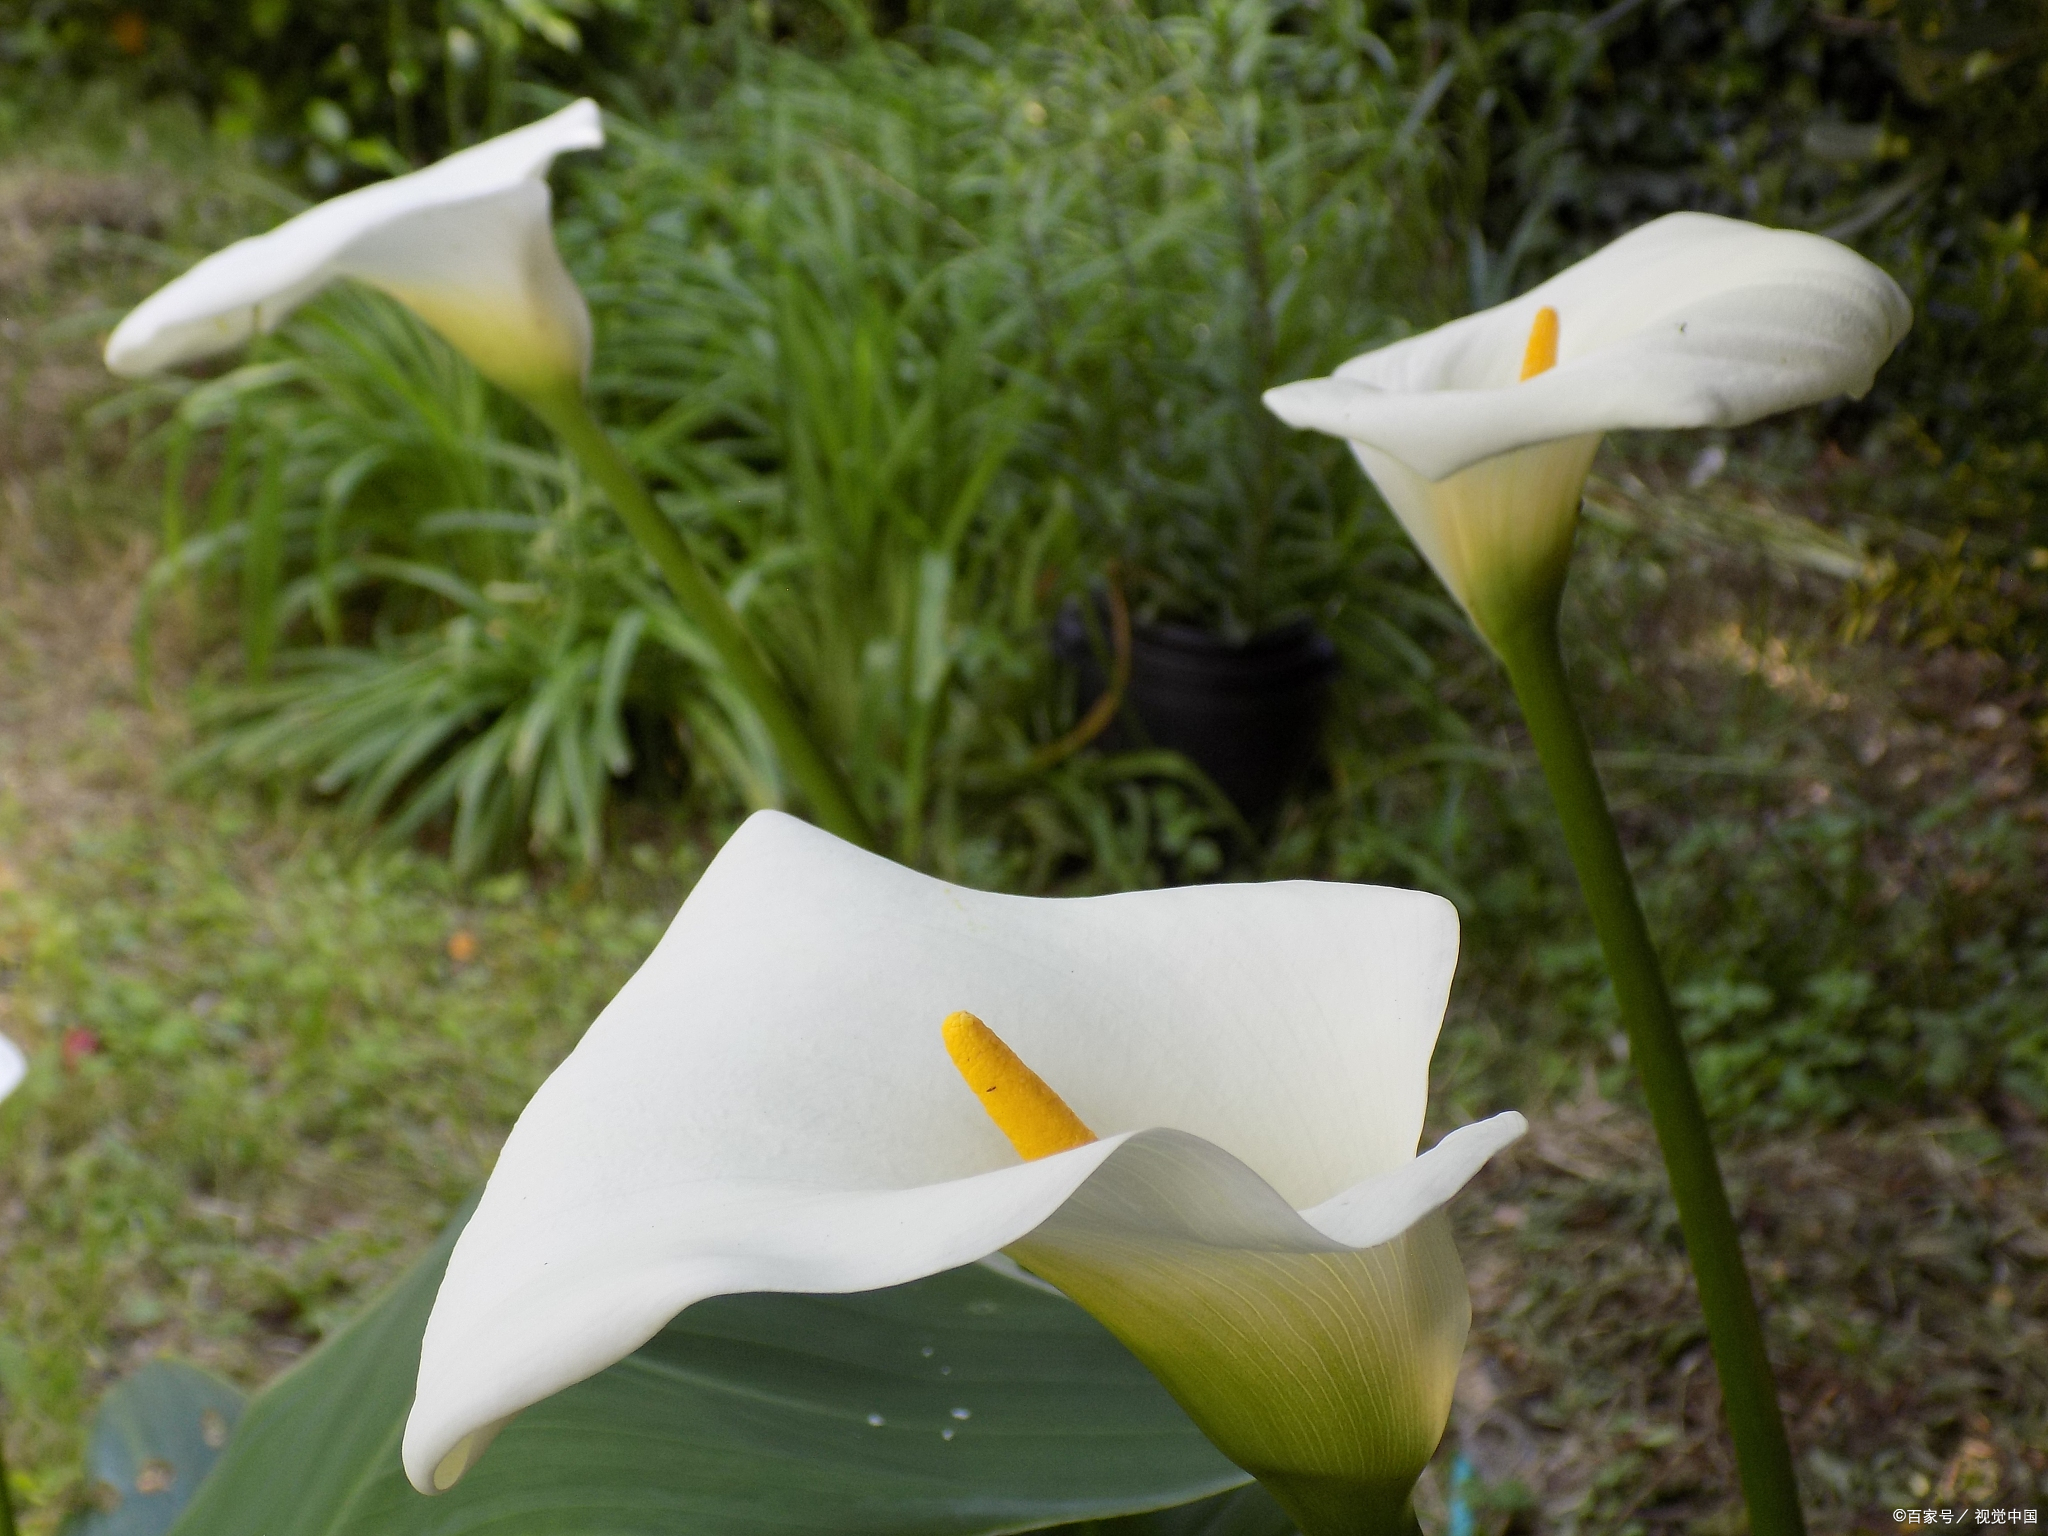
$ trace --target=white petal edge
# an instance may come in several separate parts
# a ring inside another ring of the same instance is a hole
[[[1289,425],[1337,435],[1398,457],[1426,479],[1441,479],[1484,458],[1542,441],[1618,429],[1734,426],[1839,394],[1861,395],[1911,324],[1910,305],[1894,280],[1855,252],[1821,236],[1684,212],[1644,225],[1517,299],[1347,361],[1331,377],[1288,384],[1267,392],[1264,402]],[[1516,381],[1534,314],[1548,305],[1560,313],[1558,364],[1535,379]]]
[[[1433,1210],[1445,1206],[1494,1155],[1527,1133],[1527,1120],[1520,1112],[1508,1111],[1449,1131],[1434,1147],[1404,1167],[1366,1181],[1301,1214],[1303,1221],[1324,1235],[1350,1248],[1370,1248],[1391,1240]]]
[[[462,1284],[453,1259],[423,1343],[420,1376],[402,1447],[406,1474],[421,1492],[442,1492],[473,1463],[499,1427],[524,1408],[628,1356],[691,1304],[712,1296],[750,1292],[838,1294],[888,1287],[977,1261],[1029,1231],[1062,1203],[1126,1138],[1114,1138],[1031,1164],[931,1187],[855,1195],[795,1187],[725,1188],[705,1203],[678,1189],[675,1212],[685,1230],[692,1217],[721,1231],[729,1249],[679,1254],[665,1266],[639,1260],[602,1268],[586,1266],[555,1298],[529,1290],[500,1309],[449,1314],[450,1280]],[[611,1210],[578,1231],[549,1233],[609,1247]],[[551,1299],[560,1305],[537,1327],[532,1321]],[[665,1221],[664,1213],[648,1212],[648,1224]]]
[[[405,1462],[421,1487],[460,1438],[624,1357],[693,1300],[733,1290],[848,1291],[893,1284],[983,1257],[1042,1220],[1118,1146],[1117,1134],[1165,1124],[1232,1149],[1287,1201],[1307,1206],[1412,1161],[1426,1097],[1428,1064],[1457,956],[1455,911],[1432,895],[1353,885],[1214,886],[1061,901],[989,895],[920,876],[777,813],[758,813],[726,845],[657,949],[523,1113],[451,1262],[426,1337]],[[1022,1167],[944,1058],[937,1023],[959,1006],[979,1012],[1109,1140]]]
[[[871,1251],[858,1269],[841,1252],[712,1254],[664,1273],[622,1272],[588,1310],[578,1374],[563,1381],[530,1339],[495,1330],[498,1356],[511,1356],[489,1399],[428,1370],[436,1342],[430,1321],[418,1393],[406,1427],[402,1457],[409,1477],[422,1493],[451,1488],[521,1409],[635,1351],[689,1305],[712,1296],[753,1291],[841,1294],[896,1285],[989,1257],[1050,1223],[1084,1185],[1097,1197],[1157,1203],[1159,1231],[1217,1248],[1286,1252],[1321,1252],[1379,1246],[1448,1203],[1491,1156],[1526,1130],[1524,1117],[1510,1111],[1451,1133],[1426,1155],[1346,1191],[1310,1212],[1297,1213],[1253,1170],[1214,1143],[1168,1128],[1126,1133],[1069,1152],[933,1188],[884,1192],[855,1206],[835,1195],[823,1215],[832,1228],[861,1224],[893,1236],[887,1252]],[[817,1195],[785,1190],[757,1194],[783,1204],[778,1216],[800,1211]]]
[[[1439,1150],[1325,1204],[1328,1224],[1373,1240],[1359,1246],[1335,1240],[1226,1153],[1196,1138],[1160,1131],[1133,1138],[1047,1221],[1008,1249],[1019,1262],[1064,1288],[1140,1357],[1223,1454],[1256,1475],[1304,1527],[1311,1506],[1331,1515],[1338,1484],[1345,1528],[1392,1529],[1409,1490],[1441,1439],[1470,1322],[1470,1298],[1443,1206],[1492,1151],[1522,1132],[1521,1118],[1510,1114],[1446,1139]]]
[[[0,1035],[0,1101],[4,1101],[19,1086],[26,1076],[27,1064],[22,1052],[5,1035]]]
[[[244,239],[208,257],[143,302],[118,325],[104,349],[108,369],[123,376],[144,376],[235,347],[274,327],[338,275],[351,247],[406,219],[442,208],[496,197],[544,176],[558,153],[602,146],[603,128],[597,104],[584,98],[541,120],[456,153],[428,167],[322,202],[265,234]]]

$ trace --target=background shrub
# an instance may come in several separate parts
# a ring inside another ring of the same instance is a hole
[[[563,238],[599,321],[597,393],[668,510],[772,653],[902,853],[1001,882],[1090,875],[1128,818],[1207,831],[1144,834],[1145,855],[1214,868],[1224,809],[1178,760],[1123,761],[1151,790],[1064,797],[1049,787],[1101,772],[1058,747],[1075,714],[1042,638],[1056,607],[1114,563],[1141,616],[1194,617],[1233,634],[1354,605],[1361,677],[1415,663],[1408,631],[1442,604],[1389,575],[1412,567],[1338,444],[1279,431],[1255,398],[1276,372],[1323,372],[1363,338],[1391,331],[1415,223],[1395,194],[1421,158],[1389,92],[1345,69],[1333,39],[1276,34],[1256,12],[1156,21],[1052,9],[999,57],[961,40],[934,53],[873,41],[826,60],[736,34],[692,103],[645,129],[623,125],[603,163],[571,167]],[[157,587],[222,576],[236,583],[246,685],[215,704],[207,763],[309,779],[400,836],[446,824],[465,869],[526,838],[595,860],[607,791],[680,718],[700,791],[719,801],[776,804],[783,792],[757,723],[605,516],[586,516],[577,473],[425,331],[373,296],[339,294],[218,380],[150,386],[179,403],[167,438],[173,488]]]
[[[392,0],[374,5],[334,0],[6,0],[0,7],[0,65],[11,65],[18,81],[56,91],[81,81],[116,79],[133,93],[182,95],[198,106],[225,138],[253,140],[263,160],[321,192],[401,169],[515,124],[519,83],[542,78],[577,87],[655,47],[653,29],[667,8],[640,0]]]
[[[1640,219],[1683,205],[1832,230],[1878,256],[1915,294],[1917,330],[1868,401],[1805,414],[1748,436],[1753,472],[1825,492],[1864,544],[1779,518],[1756,537],[1857,583],[1797,599],[1829,623],[2002,653],[2019,690],[2038,645],[2039,262],[2032,231],[2038,34],[1970,9],[1646,4],[1619,7],[1097,6],[585,13],[579,51],[508,53],[502,100],[522,115],[593,82],[614,110],[612,147],[560,167],[562,242],[597,314],[599,407],[826,732],[896,854],[978,886],[1074,892],[1253,874],[1396,880],[1453,895],[1484,953],[1483,1016],[1523,1021],[1492,1056],[1453,1031],[1452,1073],[1613,1063],[1610,1001],[1496,678],[1337,444],[1278,431],[1254,403],[1260,388],[1516,290]],[[339,292],[214,379],[157,384],[122,403],[143,422],[162,405],[169,491],[152,603],[186,605],[236,656],[208,685],[198,768],[312,786],[391,838],[443,840],[465,875],[534,851],[591,865],[650,817],[714,825],[784,794],[757,724],[569,462],[413,321],[371,296]],[[1676,705],[1642,669],[1674,650],[1615,595],[1671,564],[1662,549],[1598,567],[1623,520],[1590,529],[1575,631],[1610,641],[1577,659],[1637,807],[1625,817],[1716,1113],[1758,1124],[1917,1103],[2040,1101],[2043,1022],[2025,1002],[2048,946],[2028,884],[2040,837],[1984,780],[1905,798],[1812,767],[1818,731],[1720,695]],[[1160,754],[1070,754],[1076,702],[1044,638],[1059,605],[1113,575],[1142,617],[1197,619],[1234,634],[1306,614],[1337,636],[1348,663],[1323,785],[1260,846],[1185,762]],[[1720,442],[1633,446],[1630,475],[1682,450],[1692,461],[1658,468],[1654,501],[1705,527],[1763,527],[1739,501],[1711,497]],[[1756,624],[1784,570],[1710,567],[1738,612],[1688,623]],[[59,73],[81,58],[52,43],[33,67]],[[448,142],[483,126],[443,113]]]
[[[1102,510],[1138,545],[1156,505],[1232,506],[1203,548],[1182,532],[1153,564],[1174,566],[1171,585],[1139,595],[1157,611],[1193,606],[1257,628],[1272,565],[1300,561],[1301,542],[1268,527],[1303,513],[1306,498],[1256,433],[1230,455],[1204,455],[1212,411],[1235,407],[1258,380],[1283,376],[1332,314],[1295,296],[1318,285],[1289,259],[1371,251],[1377,280],[1394,272],[1404,312],[1435,318],[1503,298],[1646,217],[1685,206],[1822,231],[1852,242],[1901,278],[1916,304],[1917,328],[1868,401],[1827,415],[1823,431],[1885,464],[1855,490],[1871,511],[1940,535],[1897,566],[1863,619],[1935,645],[1961,638],[2040,666],[2048,617],[2034,573],[2046,567],[2048,252],[2038,204],[2048,176],[2048,114],[2041,111],[2048,28],[2038,9],[1985,0],[1759,0],[1739,7],[1686,0],[1472,0],[1089,7],[963,3],[657,5],[648,0],[400,0],[373,7],[314,0],[0,0],[0,68],[12,63],[19,111],[33,111],[34,90],[109,75],[196,102],[224,135],[252,137],[266,160],[320,192],[421,161],[514,121],[532,88],[599,92],[611,107],[652,124],[717,99],[745,58],[871,63],[877,37],[932,65],[979,69],[1013,114],[1035,100],[1046,121],[1021,125],[958,92],[951,120],[927,119],[926,150],[952,131],[989,133],[1042,195],[1011,206],[1028,260],[1052,259],[1057,236],[1137,253],[1128,281],[1204,295],[1211,349],[1141,332],[1178,310],[1117,301],[1086,313],[1042,287],[1039,319],[1091,349],[1101,327],[1124,328],[1114,376],[1068,376],[1119,407],[1070,428],[1119,435],[1131,469]],[[1112,200],[1152,223],[1167,199],[1219,199],[1240,212],[1153,253],[1090,200]],[[1391,193],[1361,205],[1328,179],[1363,156]],[[1281,577],[1283,597],[1299,594],[1306,571]]]

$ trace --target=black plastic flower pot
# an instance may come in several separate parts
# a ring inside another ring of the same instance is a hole
[[[1303,619],[1234,643],[1195,627],[1169,623],[1137,625],[1132,628],[1130,677],[1118,716],[1096,741],[1112,751],[1150,746],[1180,751],[1209,777],[1255,829],[1270,825],[1287,793],[1300,783],[1317,760],[1331,687],[1340,664],[1335,645]],[[1106,692],[1111,663],[1106,620],[1091,637],[1078,606],[1068,606],[1055,622],[1054,651],[1076,671],[1083,708]]]

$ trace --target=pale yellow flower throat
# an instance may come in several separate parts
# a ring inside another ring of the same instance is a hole
[[[1023,1159],[1030,1161],[1093,1142],[1098,1138],[1067,1104],[979,1018],[965,1011],[950,1013],[941,1026],[948,1054],[984,1109]]]
[[[1552,368],[1556,364],[1559,333],[1559,318],[1556,309],[1546,306],[1538,310],[1534,319],[1527,343],[1519,377],[1521,381],[1526,381]]]

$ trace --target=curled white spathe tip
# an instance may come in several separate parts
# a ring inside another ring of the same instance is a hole
[[[118,325],[104,349],[107,367],[123,377],[152,374],[229,349],[271,329],[330,282],[349,277],[380,288],[414,308],[492,377],[517,388],[588,370],[588,313],[554,250],[546,176],[558,153],[601,146],[604,132],[596,104],[585,98],[535,123],[458,152],[429,167],[325,201],[263,235],[242,240],[208,257],[143,302]]]

